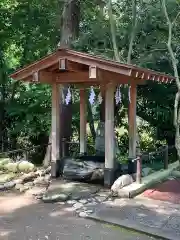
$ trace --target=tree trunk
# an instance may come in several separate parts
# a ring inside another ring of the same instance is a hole
[[[3,51],[0,47],[0,95],[1,93],[0,102],[0,145],[2,151],[6,151],[7,141],[7,130],[5,126],[6,124],[6,116],[5,109],[6,91],[6,82],[7,78],[5,69],[3,68],[7,67],[5,65],[3,53]]]
[[[174,110],[174,126],[176,131],[175,138],[175,146],[177,151],[179,163],[180,165],[180,108],[179,104],[180,100],[180,81],[179,77],[177,64],[177,60],[173,51],[172,46],[172,33],[173,27],[176,21],[178,16],[179,16],[179,11],[174,21],[171,21],[168,14],[166,4],[166,0],[163,0],[162,2],[162,6],[167,23],[169,32],[168,39],[167,47],[171,58],[172,65],[174,72],[176,83],[178,90],[175,97]]]
[[[79,31],[80,11],[80,1],[78,0],[69,0],[64,2],[61,27],[61,35],[60,42],[59,44],[60,48],[69,48],[73,40],[74,40],[78,37]],[[60,116],[61,120],[60,133],[60,147],[62,150],[62,139],[65,138],[69,142],[72,134],[72,104],[66,105],[61,101],[62,106],[60,106],[61,110]],[[66,96],[67,92],[68,86],[64,85],[62,91],[64,96]],[[46,162],[46,164],[50,163],[50,156],[49,159],[45,158],[44,162]],[[66,153],[65,153],[68,157],[68,147],[66,144]],[[49,156],[49,148],[48,146],[46,156]],[[63,99],[61,95],[61,99]]]
[[[70,47],[71,44],[73,40],[74,40],[78,37],[79,33],[80,10],[80,1],[78,0],[70,0],[64,3],[63,15],[61,31],[60,47],[62,48],[66,48]],[[68,106],[62,103],[61,109],[62,109],[61,114],[60,139],[60,143],[62,148],[62,139],[65,138],[69,142],[72,134],[72,102],[70,102]],[[65,97],[67,93],[68,86],[64,85],[63,88],[63,93]],[[68,156],[68,150],[69,148],[67,143],[66,146],[66,150],[65,155]]]

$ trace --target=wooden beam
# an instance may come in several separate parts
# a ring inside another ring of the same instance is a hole
[[[130,95],[129,112],[129,158],[136,158],[136,146],[137,134],[136,117],[136,113],[137,95],[137,85],[133,84],[131,84],[130,89]]]
[[[80,89],[80,152],[81,154],[85,154],[87,152],[86,135],[86,126],[87,118],[86,101],[86,94],[85,89]]]
[[[58,73],[54,74],[53,79],[55,79],[56,82],[61,83],[75,83],[96,82],[99,80],[97,79],[89,79],[89,73],[87,72],[67,72],[63,73]]]
[[[100,91],[102,98],[102,102],[100,106],[100,120],[104,122],[105,122],[105,98],[106,86],[102,84],[100,86]]]
[[[106,186],[110,186],[113,183],[115,158],[114,153],[115,144],[114,137],[114,95],[115,87],[113,83],[108,83],[110,84],[106,85],[105,100],[105,171],[104,182]]]
[[[74,56],[68,56],[67,58],[68,60],[73,61],[77,63],[85,64],[89,66],[93,65],[93,61],[95,66],[96,64],[96,67],[100,69],[105,70],[116,73],[121,74],[126,76],[130,76],[131,74],[131,69],[130,69],[127,67],[119,67],[121,66],[117,67],[111,65],[113,64],[107,64],[103,63],[102,59],[101,61],[90,60],[86,58],[82,58]]]
[[[52,177],[57,177],[58,167],[58,161],[60,161],[60,87],[57,83],[53,83],[52,86],[52,117],[51,128],[52,134],[52,138],[51,161],[52,165],[51,167],[51,171]]]
[[[57,63],[61,53],[60,52],[56,52],[52,54],[47,56],[48,57],[43,58],[40,60],[28,66],[21,69],[10,75],[10,77],[14,79],[15,80],[23,80],[23,79],[28,77],[32,75],[33,73],[49,67]]]
[[[80,84],[78,83],[86,84],[91,83],[89,84],[95,85],[108,84],[106,83],[113,81],[114,85],[121,84],[128,84],[135,83],[140,85],[142,84],[146,84],[144,80],[140,78],[136,79],[131,77],[124,76],[119,74],[110,72],[105,70],[101,70],[97,68],[92,67],[91,69],[90,67],[90,72],[86,71],[73,72],[69,71],[57,72],[53,72],[42,70],[37,72],[31,73],[33,74],[21,80],[26,81],[51,84],[52,82],[56,82],[62,84]]]

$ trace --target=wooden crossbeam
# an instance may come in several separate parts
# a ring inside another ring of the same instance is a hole
[[[55,72],[51,72],[42,70],[34,73],[30,76],[26,78],[22,79],[25,81],[28,81],[40,83],[45,83],[50,84],[54,82],[56,82],[60,84],[88,84],[97,85],[106,84],[110,82],[112,82],[116,85],[121,84],[128,84],[135,83],[141,85],[139,84],[143,84],[146,82],[140,78],[135,78],[117,74],[118,73],[113,73],[105,70],[101,70],[95,67],[91,67],[88,71],[73,72],[69,71]]]

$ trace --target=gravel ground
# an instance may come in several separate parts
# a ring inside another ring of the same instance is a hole
[[[154,238],[137,233],[125,230],[118,227],[100,223],[77,217],[70,207],[66,205],[58,203],[54,204],[49,204],[39,203],[33,199],[25,195],[17,195],[9,193],[5,193],[0,195],[0,239],[7,240],[44,240],[48,239],[55,240],[105,240],[113,239],[114,240],[154,240]]]

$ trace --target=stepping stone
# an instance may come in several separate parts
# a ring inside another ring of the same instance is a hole
[[[43,202],[47,203],[51,203],[61,201],[66,201],[67,200],[69,196],[67,194],[61,193],[62,194],[47,195],[43,196],[42,198]]]

